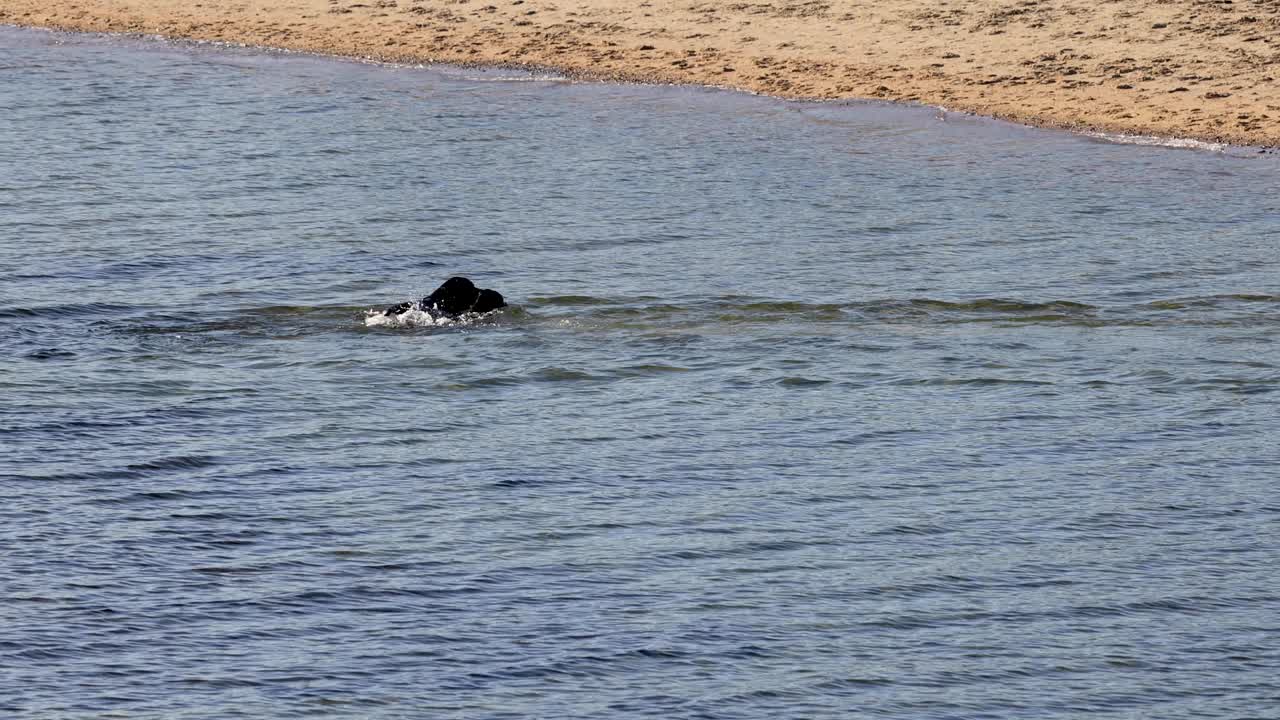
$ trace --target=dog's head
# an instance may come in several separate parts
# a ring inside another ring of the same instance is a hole
[[[470,280],[464,277],[451,277],[423,301],[424,307],[434,309],[451,316],[455,316],[470,311],[476,303],[480,292]]]

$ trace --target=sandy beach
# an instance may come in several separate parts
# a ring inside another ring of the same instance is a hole
[[[1131,2],[950,0],[887,0],[873,4],[843,0],[720,2],[705,0],[295,0],[0,0],[0,23],[70,30],[158,34],[169,37],[232,42],[404,62],[437,62],[551,67],[577,77],[724,86],[790,98],[870,98],[930,104],[1037,125],[1269,146],[1280,145],[1280,6],[1275,0],[1142,0]]]

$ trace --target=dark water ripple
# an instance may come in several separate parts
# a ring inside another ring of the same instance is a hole
[[[559,717],[818,718],[1268,718],[1279,704],[1280,502],[1275,493],[1280,381],[1280,166],[1247,150],[1191,152],[1111,143],[906,108],[799,104],[688,89],[579,85],[503,72],[382,68],[306,57],[0,30],[0,489],[0,715],[27,718]],[[422,294],[455,272],[501,289],[514,306],[482,323],[449,327],[366,327],[366,310]]]

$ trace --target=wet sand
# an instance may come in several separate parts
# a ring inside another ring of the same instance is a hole
[[[725,86],[791,98],[870,98],[925,103],[1038,125],[1271,146],[1280,145],[1280,4],[1273,0],[997,1],[987,0],[887,0],[873,4],[848,0],[757,0],[753,2],[595,0],[0,0],[0,23],[83,31],[129,32],[250,44],[405,62],[446,62],[550,67],[578,77]]]

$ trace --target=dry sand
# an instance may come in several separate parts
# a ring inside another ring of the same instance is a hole
[[[551,67],[581,77],[728,86],[789,98],[877,98],[934,104],[1033,124],[1275,146],[1280,139],[1280,0],[878,0],[765,0],[275,0],[0,0],[0,23],[89,31],[129,32],[242,43],[398,61],[429,61]]]

